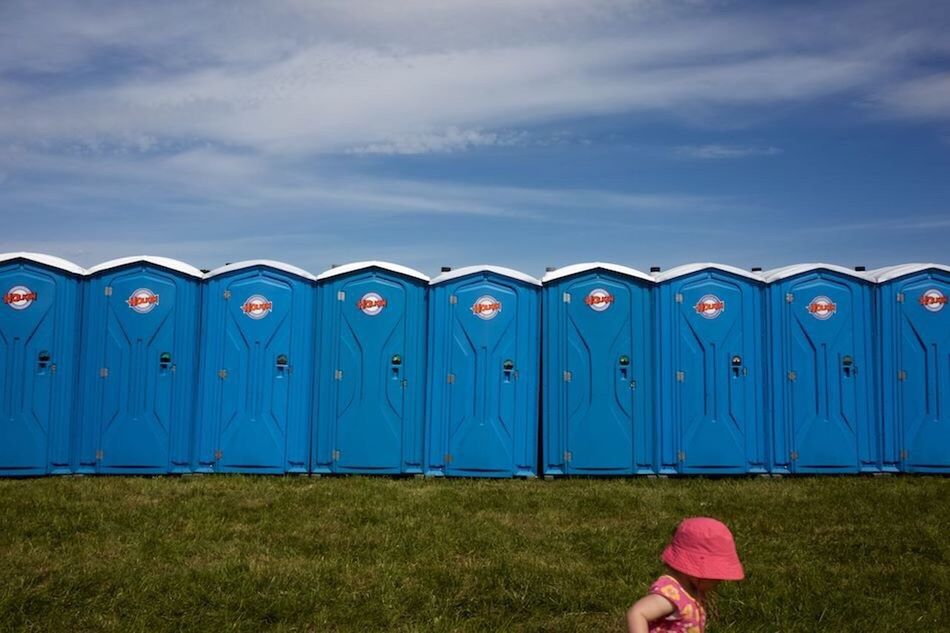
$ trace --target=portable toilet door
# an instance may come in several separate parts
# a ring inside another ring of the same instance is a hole
[[[199,472],[304,473],[308,470],[312,384],[315,277],[308,272],[285,263],[267,260],[251,260],[227,265],[207,273],[203,287],[200,388],[195,471]]]
[[[950,293],[950,267],[936,264],[907,264],[874,271],[874,277],[878,284],[880,323],[878,336],[881,347],[881,380],[883,399],[884,452],[893,464],[899,464],[903,471],[943,473],[950,472],[950,350],[950,309],[947,304]]]
[[[770,338],[772,342],[773,471],[779,473],[824,473],[875,472],[880,470],[880,440],[871,389],[874,372],[871,337],[873,307],[870,282],[866,275],[838,266],[826,264],[801,264],[765,272],[769,298]]]
[[[43,254],[17,252],[0,254],[0,290],[3,294],[3,304],[0,308],[0,382],[3,388],[0,410],[0,476],[59,474],[70,472],[70,438],[80,312],[80,280],[85,270],[71,262]]]
[[[472,266],[445,273],[431,280],[429,299],[430,306],[427,453],[426,473],[433,476],[510,477],[534,477],[537,471],[539,340],[539,281],[520,272],[496,266]]]
[[[543,279],[543,370],[542,454],[544,475],[622,475],[655,473],[654,464],[652,396],[652,293],[654,282],[650,275],[623,266],[597,262],[569,266],[549,272]]]
[[[141,256],[112,260],[89,269],[84,290],[84,317],[82,343],[82,405],[77,470],[84,473],[133,473],[150,474],[188,472],[194,396],[200,270],[182,262],[162,257]]]
[[[735,474],[767,472],[766,445],[764,335],[763,293],[765,284],[760,276],[731,266],[703,263],[681,266],[657,275],[660,414],[659,454],[661,472],[691,474]]]
[[[425,378],[426,290],[429,278],[418,271],[385,262],[371,261],[353,263],[333,268],[318,276],[318,308],[321,319],[316,407],[311,462],[313,473],[422,474]]]

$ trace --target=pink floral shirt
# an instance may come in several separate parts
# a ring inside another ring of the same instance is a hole
[[[649,632],[668,633],[703,633],[705,629],[706,619],[705,609],[671,576],[663,575],[653,583],[649,593],[662,596],[671,602],[677,610],[663,619],[650,623]]]

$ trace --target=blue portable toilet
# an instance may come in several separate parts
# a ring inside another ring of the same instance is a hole
[[[729,266],[711,263],[700,263],[680,266],[657,275],[657,339],[659,347],[659,463],[661,473],[707,474],[767,473],[765,404],[766,376],[764,357],[764,281],[760,275]]]
[[[3,295],[3,304],[0,308],[0,382],[3,388],[0,410],[0,475],[17,476],[70,473],[70,438],[80,316],[80,281],[85,269],[63,259],[38,253],[15,252],[0,254],[0,291]]]
[[[495,266],[472,266],[445,273],[431,280],[429,299],[429,365],[426,443],[426,474],[434,476],[511,477],[532,477],[536,475],[538,445],[539,305],[540,281],[517,271]]]
[[[202,292],[201,363],[199,373],[200,400],[196,436],[195,471],[202,472],[305,473],[308,469],[312,384],[315,277],[305,270],[280,262],[268,260],[252,260],[222,266],[206,274]]]
[[[83,473],[136,473],[149,474],[189,472],[189,438],[193,424],[200,270],[185,263],[164,257],[140,256],[107,261],[88,270],[85,282],[81,350],[81,421],[76,452],[77,470]]]
[[[771,342],[771,399],[773,414],[772,471],[778,473],[832,473],[875,472],[881,469],[880,437],[872,394],[874,370],[872,347],[872,282],[865,274],[830,264],[799,264],[766,272],[769,312],[769,338]]]
[[[877,336],[880,346],[882,409],[884,440],[885,469],[891,470],[897,467],[906,472],[950,473],[950,309],[947,304],[950,293],[950,266],[924,263],[899,265],[870,272],[877,283],[880,319]]]
[[[549,272],[543,277],[543,370],[542,458],[544,475],[622,475],[654,473],[652,307],[653,277],[637,270],[609,263],[595,262],[569,266]]]
[[[414,269],[385,262],[369,261],[339,266],[318,275],[318,309],[321,325],[319,333],[316,407],[311,462],[312,471],[319,473],[421,474],[423,470],[423,450],[426,332],[426,289],[430,278]]]

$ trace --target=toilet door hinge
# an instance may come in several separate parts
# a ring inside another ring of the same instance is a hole
[[[897,293],[896,297],[896,301],[899,303],[904,303],[905,297],[904,293]]]
[[[107,296],[112,296],[113,292],[113,288],[110,286],[106,286],[104,289],[104,295]]]
[[[338,450],[334,450],[332,453],[332,461],[337,462],[339,461],[341,456],[341,452]]]
[[[564,371],[563,374],[563,381],[566,382],[571,382],[572,380],[572,372],[568,371]]]
[[[337,296],[337,300],[340,301],[345,301],[346,296],[345,291],[338,291]]]
[[[227,369],[220,369],[217,373],[218,377],[223,380],[228,378],[228,373]]]
[[[104,458],[104,450],[100,449],[96,451],[96,460],[101,462]]]
[[[677,371],[675,377],[677,382],[685,382],[685,372],[683,371]]]
[[[683,451],[679,451],[677,454],[677,458],[679,462],[685,462],[686,460],[686,453]]]
[[[906,450],[901,450],[900,453],[900,458],[902,461],[906,461],[909,457],[909,452]]]
[[[790,381],[796,381],[797,377],[797,373],[794,371],[791,371],[787,372],[787,379]]]
[[[901,381],[906,381],[907,378],[907,374],[905,370],[899,370],[898,373],[898,380]]]
[[[406,389],[408,384],[408,379],[404,379],[401,381],[401,385],[402,389]]]
[[[108,377],[109,373],[109,369],[104,367],[99,369],[99,377],[104,378]]]
[[[570,293],[569,293],[564,292],[562,296],[562,299],[564,303],[571,303],[571,297]]]
[[[452,462],[453,458],[452,454],[445,454],[444,457],[444,463],[448,464]]]
[[[568,451],[564,451],[563,458],[565,462],[569,462],[572,461],[572,452]]]
[[[789,457],[791,462],[792,461],[797,461],[799,457],[799,453],[796,451],[792,451]]]
[[[450,384],[454,384],[455,382],[456,377],[454,374],[450,373],[447,376],[447,383]]]
[[[675,302],[678,303],[683,303],[684,299],[682,293],[676,293],[675,296]]]
[[[340,382],[343,378],[343,371],[339,369],[336,369],[334,375],[334,379]]]
[[[214,460],[216,461],[220,461],[223,457],[223,452],[219,449],[214,452]]]
[[[794,295],[792,293],[788,293],[785,295],[785,299],[786,303],[793,303],[794,299]]]
[[[225,290],[223,293],[223,297],[225,300],[229,300],[231,298],[232,294],[230,290]]]
[[[453,305],[457,304],[458,303],[458,299],[456,295],[450,295],[449,298],[449,303]]]

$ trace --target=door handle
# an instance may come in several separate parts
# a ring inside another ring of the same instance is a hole
[[[512,380],[517,378],[517,373],[514,368],[515,366],[513,360],[508,359],[503,362],[503,378],[505,383],[510,383]]]
[[[629,356],[625,355],[621,355],[618,360],[618,368],[621,380],[627,381],[630,368],[630,360]]]
[[[400,380],[400,374],[403,360],[400,354],[394,354],[391,359],[391,380]]]
[[[747,375],[749,371],[743,365],[743,361],[741,356],[737,355],[733,355],[730,362],[732,373],[735,378]]]
[[[289,360],[286,354],[279,354],[276,359],[276,368],[279,372],[283,372],[289,370]]]
[[[159,359],[160,369],[164,371],[164,370],[168,370],[172,363],[172,357],[170,352],[162,352]]]
[[[842,370],[845,376],[849,378],[857,374],[857,368],[854,362],[853,357],[849,355],[845,355],[842,359]]]

